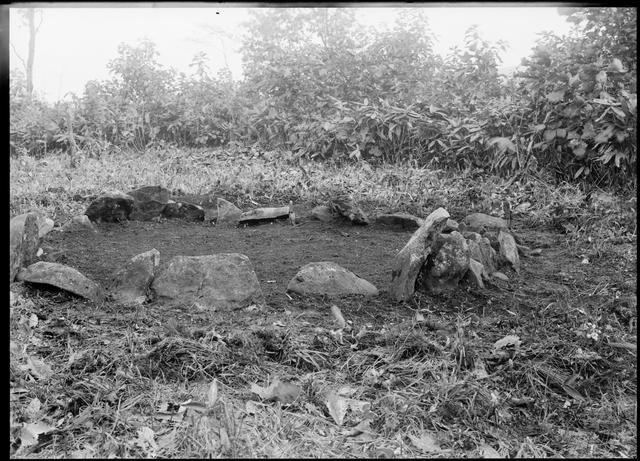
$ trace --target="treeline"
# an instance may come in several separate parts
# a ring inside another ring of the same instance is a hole
[[[541,36],[531,56],[522,61],[522,72],[506,78],[498,73],[501,44],[485,42],[474,27],[467,30],[464,45],[443,58],[435,53],[424,9],[403,9],[393,27],[385,31],[367,30],[358,24],[353,9],[306,8],[302,9],[258,9],[251,14],[242,48],[245,79],[235,83],[227,69],[212,76],[205,54],[194,56],[191,76],[160,66],[154,44],[145,40],[136,46],[122,44],[108,65],[112,79],[88,82],[82,95],[51,105],[27,96],[24,77],[15,71],[10,78],[11,153],[38,156],[57,150],[97,155],[116,149],[139,150],[161,146],[202,147],[257,144],[265,149],[282,148],[310,158],[359,159],[394,162],[413,161],[443,168],[472,169],[510,174],[545,169],[560,179],[583,180],[601,185],[635,185],[637,125],[636,8],[560,8],[560,12],[573,24],[571,35],[564,38],[548,33]]]

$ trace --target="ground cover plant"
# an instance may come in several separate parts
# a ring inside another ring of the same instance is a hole
[[[41,243],[48,259],[66,263],[102,283],[131,256],[155,247],[164,262],[174,255],[239,251],[251,257],[267,300],[263,309],[207,313],[188,305],[169,308],[153,303],[130,309],[107,302],[96,305],[64,293],[14,284],[11,302],[11,450],[14,456],[45,457],[140,456],[187,457],[220,456],[406,457],[423,456],[636,456],[636,268],[635,205],[622,199],[602,210],[576,186],[556,187],[539,180],[511,182],[497,177],[473,178],[395,164],[373,167],[362,162],[339,168],[326,163],[309,163],[302,169],[281,152],[173,151],[149,152],[133,161],[128,153],[85,160],[72,170],[65,155],[38,160],[29,157],[11,161],[11,214],[39,209],[60,223],[85,209],[91,196],[107,189],[127,189],[148,183],[161,184],[185,194],[205,196],[212,188],[244,208],[292,203],[300,215],[337,192],[349,190],[368,212],[400,210],[422,216],[442,205],[457,219],[472,210],[500,215],[502,200],[530,201],[532,207],[512,217],[513,227],[531,248],[542,248],[542,256],[525,258],[521,275],[480,289],[464,286],[447,296],[420,295],[408,303],[395,303],[387,297],[327,299],[284,294],[287,282],[302,265],[314,260],[334,260],[385,289],[393,256],[407,241],[412,232],[309,222],[302,225],[276,224],[226,230],[197,223],[181,222],[102,224],[98,236],[68,237],[55,231]],[[340,310],[343,324],[330,313],[333,304]]]

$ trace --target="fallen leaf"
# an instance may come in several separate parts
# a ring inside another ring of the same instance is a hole
[[[276,378],[271,385],[265,388],[257,385],[255,383],[251,385],[250,390],[264,400],[275,400],[285,404],[293,402],[301,393],[301,388],[294,384],[280,380]]]
[[[156,443],[154,439],[155,435],[154,431],[148,427],[144,426],[139,428],[137,432],[138,436],[136,442],[146,453],[150,448],[153,452],[158,449],[158,445]]]
[[[28,324],[31,328],[35,328],[38,324],[38,318],[36,314],[34,313],[32,313],[29,318]]]
[[[481,457],[484,458],[504,458],[504,456],[502,455],[496,450],[490,446],[486,444],[484,444],[479,447],[479,452]]]
[[[40,434],[45,434],[55,429],[55,428],[49,425],[42,422],[36,423],[24,423],[23,427],[22,427],[20,436],[21,440],[22,447],[31,446],[36,444]]]
[[[510,347],[518,348],[520,346],[521,342],[518,336],[512,335],[508,335],[503,338],[497,341],[494,345],[494,349],[497,350]]]
[[[209,408],[212,408],[216,402],[218,398],[218,389],[217,380],[214,379],[211,384],[209,388],[207,399],[207,404]]]
[[[423,451],[430,452],[441,452],[443,451],[440,447],[435,438],[431,435],[425,432],[424,432],[418,436],[411,434],[408,435],[411,441],[415,447]]]
[[[331,308],[331,312],[336,320],[337,323],[339,328],[345,328],[346,324],[346,322],[344,318],[341,313],[340,309],[336,305],[332,305]]]
[[[258,405],[253,401],[249,400],[245,402],[245,409],[246,413],[253,415],[257,413],[259,409]]]
[[[344,420],[348,406],[346,399],[342,397],[333,391],[328,393],[325,403],[329,412],[333,419],[338,425],[342,425]]]
[[[29,417],[31,420],[35,419],[41,408],[41,401],[36,397],[34,397],[27,406],[25,410],[25,412]]]
[[[199,413],[203,413],[207,412],[208,408],[204,403],[199,402],[189,399],[189,400],[180,404],[180,406],[185,408],[186,409],[190,409],[195,411]]]
[[[47,379],[54,373],[50,366],[40,359],[32,357],[27,357],[27,363],[25,367],[30,370],[33,376],[39,379]]]

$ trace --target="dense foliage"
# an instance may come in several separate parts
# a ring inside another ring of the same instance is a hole
[[[146,40],[135,46],[122,44],[108,66],[112,79],[88,82],[81,97],[71,96],[51,106],[35,98],[26,98],[25,77],[18,72],[11,74],[11,152],[40,156],[54,149],[74,151],[76,147],[89,156],[118,148],[139,149],[162,145],[214,147],[231,143],[285,149],[309,158],[359,159],[436,165],[441,167],[521,174],[545,168],[561,179],[585,181],[591,184],[635,186],[637,122],[636,12],[634,8],[560,8],[560,12],[575,26],[567,38],[544,33],[516,76],[506,77],[498,73],[502,44],[488,43],[474,26],[467,31],[464,46],[442,57],[433,52],[433,40],[424,9],[402,9],[391,29],[369,31],[358,25],[353,8],[308,8],[300,9],[255,9],[248,21],[242,49],[245,79],[235,83],[228,70],[211,75],[206,54],[195,55],[190,76],[161,66],[154,44]]]

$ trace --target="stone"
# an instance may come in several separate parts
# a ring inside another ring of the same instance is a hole
[[[315,219],[319,220],[326,223],[336,220],[338,215],[331,210],[328,206],[320,205],[313,208],[310,212],[310,216]]]
[[[214,310],[218,309],[227,310],[247,307],[252,304],[264,304],[264,299],[259,283],[248,256],[237,253],[197,256],[176,256],[170,260],[167,268],[153,280],[151,287],[160,300],[167,300],[183,303],[197,303],[204,308]]]
[[[90,220],[86,215],[78,215],[71,218],[68,222],[63,225],[61,230],[64,232],[85,232],[98,233],[98,231]]]
[[[134,205],[134,198],[121,192],[116,191],[106,194],[104,194],[92,201],[85,212],[85,215],[93,222],[119,222],[128,220]]]
[[[432,252],[436,239],[446,224],[449,214],[444,208],[438,208],[425,219],[423,225],[417,230],[414,233],[407,244],[401,249],[392,262],[392,268],[391,281],[388,292],[391,298],[397,301],[405,301],[410,299],[413,295],[415,291],[416,280],[424,263]]]
[[[470,257],[481,263],[488,275],[496,270],[497,260],[497,254],[491,245],[489,239],[475,232],[468,232],[464,234],[467,240],[467,244],[469,248],[469,253]]]
[[[276,207],[258,208],[242,213],[239,219],[239,224],[256,224],[256,223],[273,221],[279,219],[288,219],[290,214],[290,209],[288,205],[283,207]]]
[[[20,281],[48,285],[67,291],[95,302],[100,302],[103,298],[102,290],[99,285],[89,279],[77,270],[71,267],[57,263],[40,261],[20,270],[16,277]]]
[[[443,230],[443,233],[448,233],[459,230],[459,226],[458,222],[452,219],[447,219],[445,227]]]
[[[204,221],[205,211],[201,206],[187,202],[180,201],[176,202],[171,201],[165,205],[162,211],[162,215],[167,218],[176,218],[188,221],[195,222]]]
[[[428,257],[421,271],[421,275],[419,285],[424,288],[429,292],[436,293],[451,289],[456,288],[461,280],[469,269],[469,249],[465,238],[458,231],[454,231],[448,234],[443,234],[438,237],[433,253]]]
[[[135,200],[132,211],[129,217],[130,220],[143,221],[149,221],[162,216],[167,203],[154,200],[149,200],[143,201]]]
[[[207,222],[216,221],[218,217],[218,210],[215,208],[204,208],[205,213],[204,216],[204,221]]]
[[[504,230],[500,230],[498,237],[500,255],[512,266],[515,271],[519,274],[520,270],[520,261],[517,246],[514,237],[510,234]]]
[[[217,205],[218,215],[217,219],[216,224],[230,227],[234,227],[238,225],[239,220],[243,211],[230,202],[222,198],[217,198]]]
[[[507,221],[501,218],[492,216],[482,213],[471,213],[464,218],[463,222],[468,230],[476,231],[480,231],[484,229],[495,229],[508,228],[508,224]]]
[[[500,280],[507,281],[509,280],[508,275],[507,277],[504,273],[497,271],[496,271],[492,273],[491,276]]]
[[[355,202],[351,196],[347,194],[338,196],[331,200],[328,205],[331,210],[349,220],[352,224],[359,225],[365,225],[370,223],[369,219],[367,216]]]
[[[296,275],[292,278],[287,286],[287,291],[293,292],[304,295],[319,295],[334,296],[353,295],[378,296],[378,290],[374,285],[350,271],[333,262],[326,261],[308,263],[300,269]]]
[[[127,194],[135,199],[136,201],[143,202],[153,201],[165,204],[169,202],[171,195],[169,190],[161,186],[145,186],[129,191]]]
[[[110,295],[115,301],[126,305],[140,305],[146,301],[150,285],[154,278],[156,270],[159,265],[160,259],[160,252],[154,248],[148,251],[137,255],[130,260],[120,269],[113,275],[109,288]]]
[[[53,229],[54,225],[54,221],[51,219],[46,217],[41,213],[37,211],[33,211],[31,212],[22,214],[12,218],[16,222],[23,221],[29,213],[34,213],[37,219],[38,233],[38,237],[41,238],[43,237]]]
[[[423,223],[422,219],[410,214],[404,213],[392,213],[390,214],[382,214],[377,216],[375,222],[379,224],[396,227],[403,229],[415,230],[419,228]]]
[[[38,248],[40,239],[39,240],[38,214],[31,212],[21,215],[19,215],[10,220],[10,284],[14,281],[19,270],[23,267],[31,264],[36,261]]]
[[[470,257],[469,262],[469,269],[466,275],[468,279],[474,283],[476,287],[484,289],[483,277],[485,276],[486,272],[482,264],[476,260]]]

